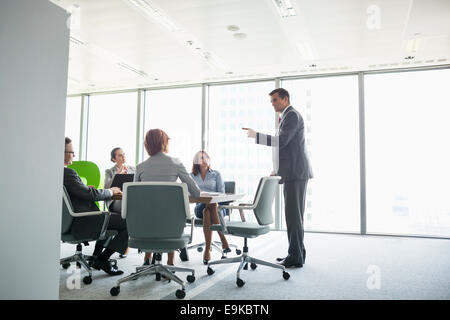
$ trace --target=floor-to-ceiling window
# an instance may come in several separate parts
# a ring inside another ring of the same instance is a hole
[[[118,147],[122,148],[126,155],[126,164],[135,165],[136,161],[136,135],[137,113],[137,92],[129,92],[125,93],[92,95],[89,100],[88,134],[87,147],[87,160],[96,163],[100,169],[102,176],[102,186],[104,177],[104,171],[114,165],[110,159],[110,153],[113,148]]]
[[[144,135],[150,129],[159,128],[165,131],[170,138],[169,145],[169,154],[174,157],[179,158],[190,173],[194,154],[201,149],[202,119],[202,87],[190,87],[188,88],[183,88],[152,90],[146,90],[145,107]],[[143,159],[146,159],[148,156],[144,148],[144,154]]]
[[[290,99],[292,106],[298,110],[303,117],[306,146],[311,161],[314,177],[309,180],[306,201],[306,208],[304,218],[306,230],[360,232],[360,181],[359,148],[358,95],[358,79],[356,75],[348,76],[321,77],[310,79],[282,80],[282,87],[290,91]],[[282,218],[283,228],[286,219]]]
[[[73,148],[75,152],[76,158],[73,160],[79,160],[80,131],[81,111],[81,96],[67,98],[66,109],[65,132],[65,136],[70,138],[72,141]]]
[[[275,135],[275,114],[270,102],[269,94],[275,87],[275,81],[265,81],[223,85],[209,86],[209,150],[212,160],[212,166],[221,172],[225,180],[236,181],[236,192],[247,194],[247,200],[252,202],[260,177],[271,175],[272,170],[272,152],[270,147],[255,144],[254,139],[247,138],[247,132],[241,129],[245,127],[252,128],[257,131]]]
[[[448,87],[450,82],[450,69],[366,75],[365,80],[367,193],[367,232],[379,233],[413,234],[443,236],[450,237],[450,198],[449,194],[450,168],[450,150],[449,146],[450,128],[450,92]]]

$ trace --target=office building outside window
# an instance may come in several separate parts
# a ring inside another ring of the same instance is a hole
[[[201,115],[202,105],[202,87],[191,87],[189,88],[183,88],[150,90],[146,91],[144,135],[150,129],[158,128],[164,130],[170,138],[168,154],[181,160],[189,172],[191,171],[194,154],[201,149],[201,143],[202,121]],[[144,148],[143,153],[143,160],[147,159],[148,155]]]
[[[305,230],[351,232],[360,232],[360,185],[358,99],[358,79],[356,75],[348,76],[323,77],[311,79],[283,80],[281,86],[289,91],[292,106],[298,110],[303,117],[305,131],[306,147],[310,157],[314,178],[309,180],[305,207],[304,220]],[[283,211],[282,225],[285,229],[284,208]]]
[[[275,83],[271,81],[250,83],[210,86],[209,91],[209,151],[212,158],[214,168],[222,173],[224,180],[236,181],[236,192],[247,194],[246,201],[253,202],[255,192],[261,177],[270,175],[273,169],[272,158],[272,151],[269,147],[255,144],[254,139],[247,138],[247,132],[241,129],[245,127],[252,128],[257,131],[275,135],[275,115],[273,107],[271,106],[269,93],[275,88]]]

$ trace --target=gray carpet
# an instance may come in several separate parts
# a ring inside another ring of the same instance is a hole
[[[281,270],[260,266],[255,270],[241,271],[241,277],[246,283],[243,288],[236,287],[236,276],[237,264],[214,266],[215,273],[211,276],[206,275],[206,267],[202,263],[202,254],[194,250],[189,250],[190,262],[181,262],[176,254],[176,265],[195,269],[196,280],[193,284],[186,283],[186,300],[210,300],[227,299],[231,300],[266,299],[280,300],[287,299],[450,299],[450,240],[324,234],[305,233],[305,242],[307,253],[306,265],[300,269],[287,269],[291,276],[287,281],[283,279]],[[72,268],[68,271],[61,268],[60,279],[60,299],[176,299],[174,293],[180,287],[174,282],[158,282],[151,276],[122,284],[120,296],[112,297],[109,291],[119,277],[110,277],[102,271],[94,271],[92,284],[86,285],[81,282],[79,288],[75,286],[77,275]],[[276,257],[285,256],[287,249],[287,237],[285,232],[275,231],[256,239],[249,239],[250,256],[273,262]],[[119,267],[127,274],[133,272],[135,267],[142,264],[143,254],[137,254],[137,250],[131,249],[127,258],[118,260]],[[61,257],[71,255],[74,251],[74,245],[61,244]],[[229,242],[242,246],[243,242],[241,238],[229,237]],[[201,230],[196,229],[194,243],[202,240]],[[93,244],[85,249],[85,253],[92,253]],[[220,255],[213,251],[212,258],[219,259]],[[177,273],[184,281],[187,274]],[[87,273],[81,270],[81,278]],[[165,254],[162,263],[166,262]],[[228,256],[235,256],[234,252]]]

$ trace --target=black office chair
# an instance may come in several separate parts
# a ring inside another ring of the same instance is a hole
[[[225,181],[225,193],[235,194],[236,189],[236,185],[235,181]],[[213,241],[211,247],[221,253],[221,259],[227,258],[223,252],[222,247],[222,243],[219,241]],[[192,249],[196,248],[198,252],[202,252],[204,250],[205,242],[200,243],[196,244],[187,247],[188,250]],[[180,259],[183,261],[188,261],[189,259],[187,251],[183,248],[180,252]],[[203,223],[202,219],[196,218],[194,224],[195,227],[203,227]],[[240,255],[242,252],[237,246],[233,244],[229,244],[230,248],[235,248],[236,255]],[[229,218],[231,213],[231,209],[226,209],[226,214],[225,216]],[[228,205],[233,201],[228,201],[226,202],[221,202],[220,205]],[[190,218],[186,222],[191,223]]]
[[[81,268],[82,265],[89,274],[82,279],[85,284],[90,284],[92,281],[92,272],[91,265],[93,262],[93,256],[83,254],[82,249],[82,245],[88,246],[90,241],[109,239],[107,241],[117,234],[117,231],[113,230],[107,230],[108,225],[111,213],[103,211],[84,212],[76,213],[73,211],[73,207],[65,187],[63,189],[62,227],[61,234],[61,241],[70,244],[76,244],[76,251],[74,255],[60,259],[60,263],[64,269],[68,269],[72,262],[76,262],[77,267]],[[81,238],[78,237],[71,232],[72,223],[76,217],[92,216],[94,215],[104,215],[104,220],[102,228],[85,237]],[[115,269],[117,269],[117,261],[113,259],[109,259]]]

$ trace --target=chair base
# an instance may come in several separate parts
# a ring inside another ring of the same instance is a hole
[[[94,256],[90,255],[86,255],[82,253],[82,249],[81,244],[77,244],[77,246],[75,254],[71,256],[64,258],[60,259],[60,265],[62,265],[64,269],[68,268],[72,262],[76,262],[77,266],[82,267],[87,271],[89,275],[86,277],[91,278],[92,278],[92,270],[91,266],[94,260]],[[114,269],[117,269],[117,260],[113,259],[109,259],[109,261],[112,265]],[[83,280],[86,284],[90,283],[88,279],[84,280]]]
[[[243,252],[241,256],[212,261],[209,262],[207,271],[208,275],[213,275],[214,271],[211,267],[212,265],[225,264],[235,263],[239,263],[239,265],[236,276],[238,286],[240,287],[244,285],[244,283],[240,277],[240,274],[243,268],[244,270],[248,269],[248,264],[251,264],[252,269],[256,269],[257,265],[262,265],[283,270],[283,277],[286,281],[289,277],[289,274],[285,271],[285,267],[282,265],[273,263],[258,259],[252,257],[248,255],[248,248],[246,245],[247,242],[245,238],[245,246],[244,244]]]
[[[222,258],[226,258],[226,254],[223,251],[222,247],[222,243],[219,241],[213,241],[211,244],[211,248],[214,249],[220,253]],[[197,249],[197,251],[201,252],[203,251],[205,246],[205,242],[204,242],[193,245],[189,246],[188,245],[187,249]],[[235,249],[237,254],[239,255],[241,253],[237,246],[233,244],[229,244],[229,247]]]
[[[155,263],[150,265],[144,266],[136,267],[136,272],[132,273],[126,277],[119,279],[116,283],[116,287],[111,288],[111,295],[117,295],[120,291],[120,284],[130,281],[135,280],[139,278],[152,275],[156,275],[157,282],[159,280],[162,274],[166,279],[174,281],[181,286],[181,290],[177,290],[176,295],[179,298],[183,298],[185,294],[185,282],[171,271],[178,272],[188,272],[192,274],[186,278],[188,282],[195,282],[195,273],[194,269],[177,267],[168,265],[161,264],[161,257],[155,259]]]

